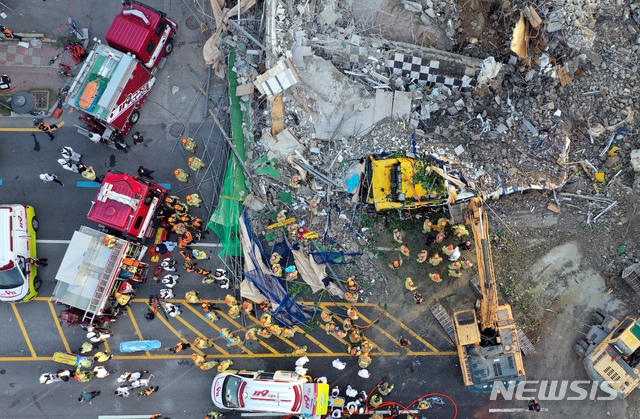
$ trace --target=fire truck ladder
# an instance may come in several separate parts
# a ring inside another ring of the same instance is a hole
[[[105,293],[109,293],[109,286],[118,262],[122,250],[123,244],[117,242],[112,249],[111,254],[103,271],[99,279],[97,287],[86,311],[85,312],[83,321],[87,320],[92,323],[97,313],[99,307],[104,299]]]

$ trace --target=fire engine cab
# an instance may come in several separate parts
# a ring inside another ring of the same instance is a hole
[[[124,236],[136,241],[142,241],[152,236],[155,230],[153,222],[157,210],[167,193],[167,189],[161,186],[138,177],[133,177],[127,174],[115,172],[108,172],[104,179],[88,213],[88,219],[105,227],[108,232],[117,231],[125,234]]]

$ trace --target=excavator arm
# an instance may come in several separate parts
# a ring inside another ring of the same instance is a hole
[[[484,204],[481,198],[473,197],[469,204],[469,216],[466,223],[471,225],[476,245],[477,264],[483,298],[481,302],[481,319],[480,317],[481,330],[494,329],[496,326],[498,307],[498,295],[496,282],[494,272],[488,230],[488,218],[484,209]]]

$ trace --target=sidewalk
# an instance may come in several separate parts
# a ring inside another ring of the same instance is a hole
[[[12,88],[11,93],[33,89],[51,89],[50,106],[52,106],[57,98],[57,92],[64,84],[67,77],[59,73],[60,68],[58,62],[72,66],[75,65],[69,52],[62,53],[53,65],[49,65],[50,60],[64,49],[55,41],[47,39],[28,49],[18,45],[18,40],[4,39],[0,43],[0,74],[7,74],[11,79]],[[36,39],[33,34],[25,35],[20,33],[23,37],[23,41],[30,44],[32,39]]]

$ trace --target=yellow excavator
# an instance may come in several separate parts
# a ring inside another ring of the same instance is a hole
[[[517,329],[510,305],[506,304],[500,305],[494,272],[488,230],[488,220],[481,197],[473,197],[469,203],[469,211],[466,224],[471,224],[476,244],[477,263],[482,295],[479,322],[475,308],[453,311],[453,321],[457,348],[465,384],[470,391],[476,393],[490,393],[495,383],[501,381],[505,389],[511,388],[526,379]]]

